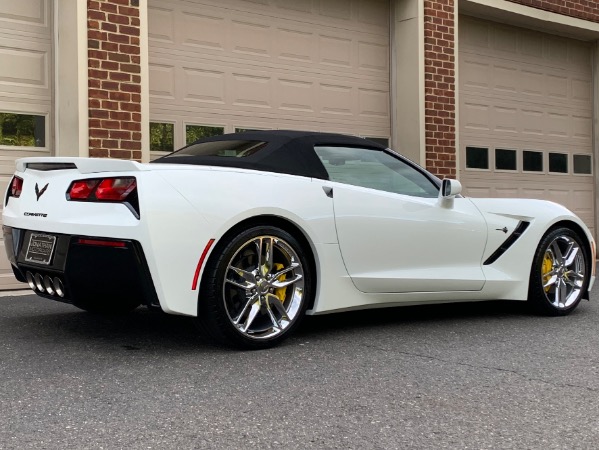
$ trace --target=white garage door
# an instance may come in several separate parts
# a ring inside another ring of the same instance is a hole
[[[149,1],[151,139],[153,150],[169,150],[202,135],[229,132],[239,129],[300,129],[339,132],[386,139],[390,136],[389,79],[389,35],[390,9],[388,0],[319,0],[309,1],[287,0],[159,0]]]
[[[460,128],[460,176],[466,187],[467,194],[473,196],[542,198],[561,203],[578,214],[594,230],[594,193],[592,131],[592,55],[590,45],[584,42],[461,16],[459,26]]]
[[[0,1],[0,189],[3,195],[15,169],[14,163],[17,158],[27,156],[47,156],[51,154],[52,90],[52,0]],[[7,289],[25,286],[15,280],[2,244],[0,251],[0,289]]]

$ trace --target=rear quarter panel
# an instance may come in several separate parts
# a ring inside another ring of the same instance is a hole
[[[156,270],[159,277],[166,311],[196,316],[199,287],[192,291],[192,283],[198,262],[207,243],[212,238],[218,243],[226,232],[244,220],[258,216],[279,216],[291,222],[301,229],[312,248],[318,271],[320,266],[317,247],[322,244],[337,244],[332,200],[326,196],[320,184],[312,182],[310,178],[233,169],[175,167],[166,164],[164,169],[154,171],[161,179],[179,194],[179,201],[187,204],[176,209],[171,203],[169,195],[162,195],[152,187],[152,197],[144,200],[144,204],[150,201],[147,226]],[[165,211],[177,210],[174,216],[165,220]],[[207,253],[209,259],[217,244]],[[170,235],[168,242],[163,238]]]

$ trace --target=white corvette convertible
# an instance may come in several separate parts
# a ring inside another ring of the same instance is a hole
[[[197,317],[200,328],[219,343],[248,348],[264,348],[280,342],[296,328],[304,315],[355,309],[433,303],[503,299],[528,301],[536,311],[551,315],[567,315],[588,295],[595,278],[596,244],[584,223],[566,208],[551,202],[519,199],[473,199],[460,196],[461,185],[456,180],[440,180],[389,149],[357,137],[283,130],[226,135],[201,140],[149,164],[120,160],[77,158],[28,158],[17,160],[16,172],[6,194],[3,216],[6,250],[16,276],[40,296],[70,303],[85,310],[108,313],[128,312],[143,304],[170,313]]]

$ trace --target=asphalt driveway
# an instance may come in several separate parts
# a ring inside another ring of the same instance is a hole
[[[0,449],[45,448],[146,448],[534,448],[597,448],[599,444],[599,296],[595,293],[591,302],[585,302],[568,318],[547,318],[528,315],[519,303],[493,303],[416,307],[349,313],[309,318],[296,335],[279,348],[257,352],[238,352],[212,347],[197,337],[190,319],[139,310],[124,318],[102,318],[36,296],[0,297]]]

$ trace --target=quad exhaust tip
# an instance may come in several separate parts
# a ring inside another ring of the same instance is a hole
[[[38,273],[33,274],[31,271],[27,271],[25,276],[28,284],[31,289],[36,292],[45,293],[49,295],[57,295],[63,299],[65,296],[65,291],[63,283],[57,276],[53,278],[48,275],[44,276]]]

